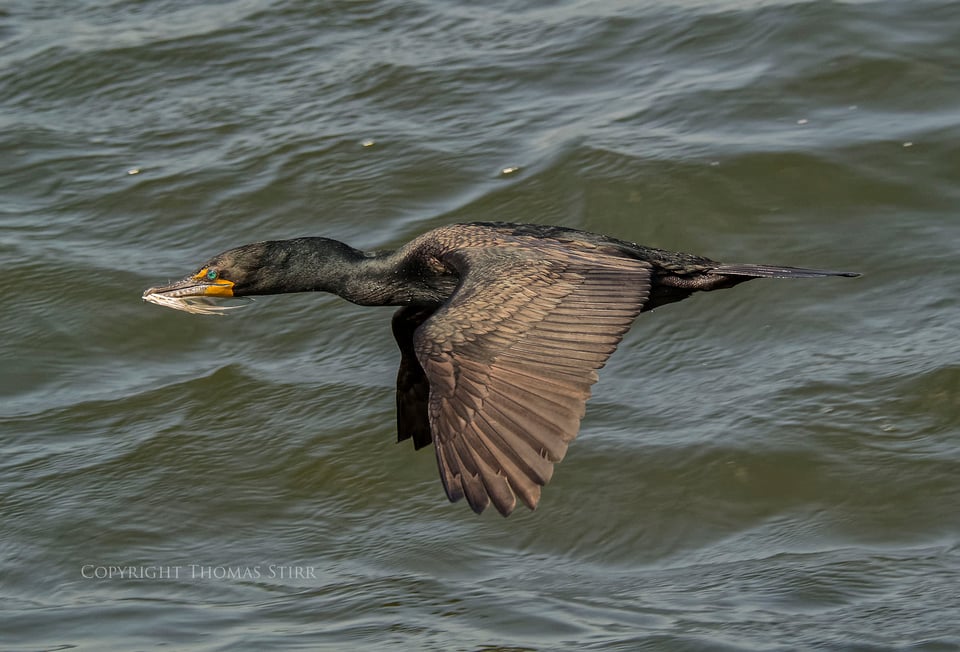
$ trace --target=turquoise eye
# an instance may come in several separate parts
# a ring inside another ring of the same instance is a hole
[[[212,269],[207,272],[206,277],[210,280],[216,280],[218,276],[218,274],[216,270],[212,270]]]

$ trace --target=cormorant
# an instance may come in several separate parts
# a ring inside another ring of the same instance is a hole
[[[143,299],[192,312],[218,312],[226,307],[197,304],[200,297],[232,297],[312,291],[329,291],[359,305],[399,305],[391,325],[401,353],[396,395],[398,440],[411,439],[416,450],[434,443],[441,479],[451,502],[464,498],[478,514],[492,502],[501,515],[510,515],[519,499],[531,509],[537,507],[541,491],[577,433],[597,374],[639,313],[686,298],[694,292],[727,288],[757,277],[798,278],[833,276],[854,277],[856,273],[749,264],[723,264],[703,257],[651,248],[605,236],[563,227],[501,223],[472,223],[443,226],[421,235],[394,252],[365,253],[330,238],[308,237],[248,244],[220,253],[178,283],[146,289]]]

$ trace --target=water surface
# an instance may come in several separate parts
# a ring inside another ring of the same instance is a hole
[[[55,3],[14,0],[0,10],[0,252],[0,647],[7,649],[177,650],[350,649],[950,650],[960,648],[960,266],[960,10],[952,2],[568,2],[564,3],[306,2],[271,0]],[[722,259],[856,270],[862,279],[756,282],[644,314],[601,375],[581,431],[535,512],[478,516],[444,498],[432,452],[394,443],[393,385],[398,355],[389,332],[390,308],[361,308],[326,295],[266,297],[228,318],[191,316],[140,302],[142,288],[186,274],[213,253],[252,240],[325,234],[365,248],[392,248],[434,226],[469,219],[559,224]]]

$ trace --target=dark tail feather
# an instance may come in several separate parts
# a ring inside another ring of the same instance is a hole
[[[861,273],[849,272],[843,272],[813,269],[780,266],[745,264],[722,264],[710,270],[711,274],[717,273],[738,276],[780,278],[809,278],[834,276],[843,277],[858,277]]]

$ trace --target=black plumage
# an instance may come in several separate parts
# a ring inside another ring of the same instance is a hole
[[[577,433],[596,376],[639,313],[685,298],[694,292],[726,288],[759,277],[857,276],[852,273],[764,265],[724,264],[703,257],[651,248],[605,236],[561,227],[496,223],[448,225],[425,233],[394,252],[366,253],[327,238],[303,238],[247,244],[215,256],[195,273],[172,285],[147,289],[143,298],[175,307],[188,307],[192,298],[328,291],[360,305],[400,305],[392,321],[393,332],[401,352],[396,395],[398,439],[411,439],[418,450],[433,442],[444,489],[453,502],[463,497],[478,514],[492,502],[500,514],[509,515],[519,499],[531,509],[537,506],[541,490]]]

